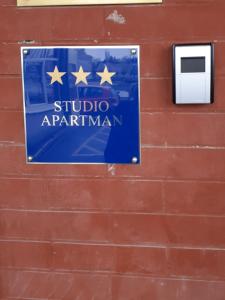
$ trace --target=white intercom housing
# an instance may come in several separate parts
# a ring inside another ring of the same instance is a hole
[[[214,58],[213,44],[195,44],[193,45],[173,45],[173,90],[174,102],[177,104],[208,104],[213,102],[214,86],[213,80]]]

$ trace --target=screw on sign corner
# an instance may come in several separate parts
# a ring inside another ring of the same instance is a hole
[[[132,163],[135,164],[138,162],[138,158],[137,157],[133,157],[132,159]]]
[[[26,55],[30,52],[29,51],[28,49],[24,49],[23,52],[24,55]]]
[[[131,51],[130,51],[132,55],[134,55],[138,52],[137,51],[136,49],[131,49]]]

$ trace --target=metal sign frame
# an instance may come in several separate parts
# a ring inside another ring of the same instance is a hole
[[[161,3],[164,1],[162,0],[17,0],[17,6],[44,6],[71,5],[97,5],[116,4],[142,4],[157,3]]]
[[[111,46],[42,46],[26,47],[22,47],[20,48],[21,56],[22,82],[23,98],[23,104],[24,124],[25,140],[26,162],[28,164],[39,164],[41,165],[48,164],[63,165],[61,164],[72,165],[99,165],[108,164],[105,162],[38,162],[32,161],[29,159],[29,155],[27,147],[27,133],[26,118],[25,95],[24,72],[23,64],[24,66],[24,51],[26,51],[30,49],[43,49],[41,48],[50,49],[64,48],[73,49],[79,49],[83,48],[92,49],[101,48],[116,49],[120,48],[121,49],[133,48],[137,50],[138,74],[138,99],[139,99],[138,103],[139,125],[138,123],[139,133],[139,161],[138,163],[132,159],[131,164],[141,164],[141,157],[142,159],[141,152],[141,120],[140,97],[140,45],[113,46],[109,45]]]

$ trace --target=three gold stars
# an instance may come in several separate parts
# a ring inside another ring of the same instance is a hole
[[[58,68],[56,65],[53,72],[47,72],[47,73],[51,78],[51,83],[49,84],[53,84],[55,82],[59,82],[57,83],[63,84],[61,77],[65,75],[67,73],[65,72],[59,72]]]
[[[92,73],[90,72],[84,72],[83,68],[81,65],[78,72],[71,72],[71,73],[76,79],[75,85],[76,85],[82,82],[83,83],[87,85],[88,84],[87,79],[87,77]],[[112,80],[111,78],[117,73],[115,72],[109,72],[108,68],[105,64],[104,71],[102,72],[97,72],[96,74],[100,77],[101,77],[100,85],[101,85],[106,82],[112,85]],[[62,79],[62,77],[67,73],[65,72],[59,72],[59,70],[57,66],[56,65],[53,72],[47,72],[47,73],[51,78],[51,80],[50,85],[51,85],[56,82],[60,83],[61,85],[63,84]]]

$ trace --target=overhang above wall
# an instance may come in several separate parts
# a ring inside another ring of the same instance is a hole
[[[17,6],[47,6],[66,5],[92,5],[111,4],[139,4],[158,3],[162,3],[163,0],[17,0]]]

